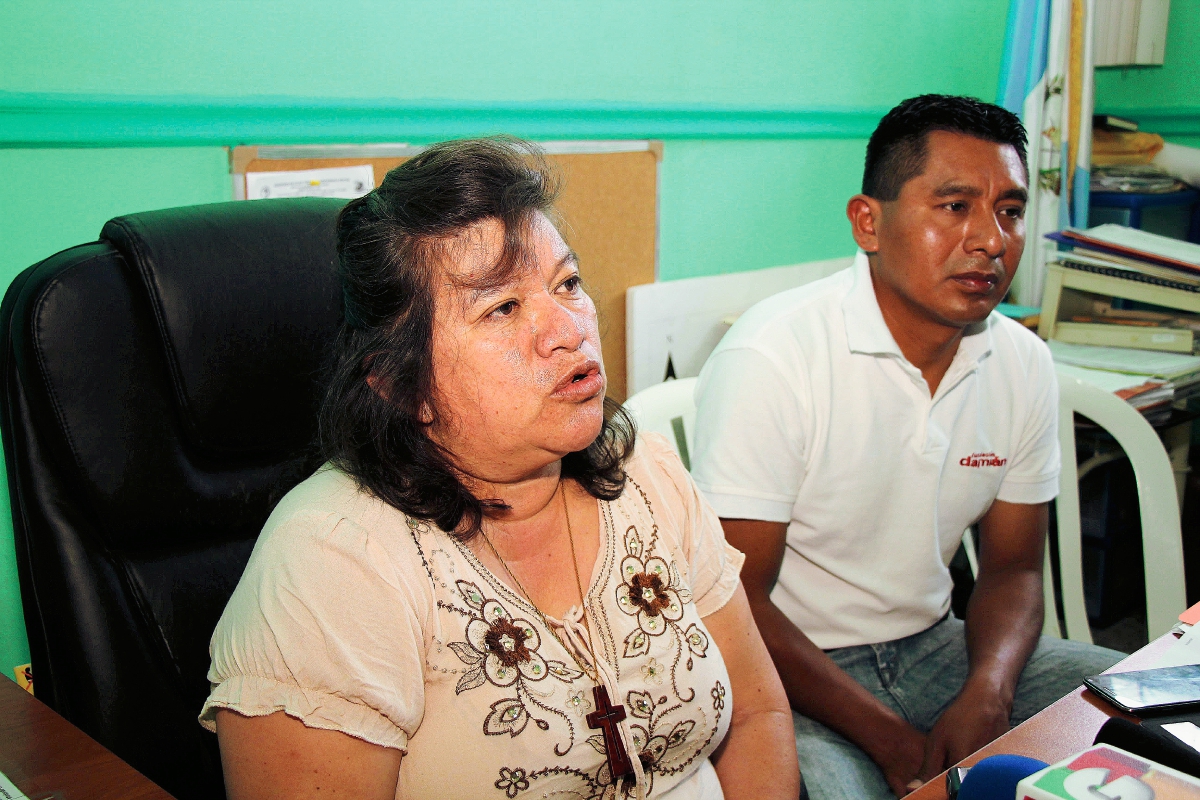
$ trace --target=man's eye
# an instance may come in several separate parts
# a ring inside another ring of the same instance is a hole
[[[1007,208],[1002,210],[1002,213],[1013,219],[1021,219],[1024,215],[1024,208],[1012,207],[1014,208]]]
[[[966,210],[967,206],[966,203],[959,201],[955,201],[950,203],[946,204],[946,208],[951,211],[958,212]]]
[[[563,282],[562,287],[563,288],[570,293],[573,293],[581,287],[581,278],[577,275],[575,275]]]

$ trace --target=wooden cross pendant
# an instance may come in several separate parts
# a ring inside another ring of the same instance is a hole
[[[598,685],[593,688],[593,694],[596,710],[586,715],[586,720],[590,729],[601,729],[604,741],[607,760],[614,784],[621,778],[631,778],[635,774],[629,757],[618,729],[618,723],[627,717],[623,705],[611,705],[606,687],[602,685]]]

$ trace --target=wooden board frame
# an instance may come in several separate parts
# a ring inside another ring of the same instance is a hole
[[[599,312],[603,353],[609,396],[622,403],[627,392],[625,292],[631,286],[654,282],[657,276],[658,204],[658,165],[662,156],[662,144],[656,141],[573,141],[539,143],[563,183],[557,205],[564,238],[580,258],[581,274]],[[230,163],[235,199],[245,199],[245,173],[315,169],[372,164],[377,184],[387,172],[421,151],[423,146],[403,144],[371,144],[365,145],[241,146],[231,149]]]

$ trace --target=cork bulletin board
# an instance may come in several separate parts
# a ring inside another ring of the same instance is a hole
[[[652,283],[656,278],[658,165],[662,151],[660,142],[634,141],[605,142],[552,142],[540,143],[563,182],[557,207],[563,219],[563,237],[579,256],[582,276],[599,312],[604,362],[608,379],[608,395],[619,402],[625,401],[627,388],[625,293],[630,286]],[[371,164],[377,183],[391,169],[421,151],[420,147],[404,145],[361,145],[315,146],[238,146],[231,151],[231,169],[236,199],[246,198],[246,173],[303,170]]]

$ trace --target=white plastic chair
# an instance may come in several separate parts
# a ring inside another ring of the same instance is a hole
[[[693,398],[697,377],[669,380],[647,388],[626,400],[624,407],[632,415],[640,430],[655,432],[664,435],[673,445],[685,467],[690,470],[690,454],[692,450],[696,408]]]
[[[1106,430],[1119,444],[1132,465],[1138,493],[1145,578],[1148,634],[1151,641],[1170,630],[1186,606],[1186,598],[1180,517],[1175,478],[1166,450],[1154,429],[1138,411],[1112,393],[1078,379],[1060,374],[1059,438],[1063,459],[1060,480],[1060,493],[1056,502],[1059,560],[1065,631],[1059,632],[1048,546],[1045,558],[1045,634],[1088,643],[1092,641],[1085,608],[1082,572],[1081,529],[1075,443],[1074,413],[1079,413]]]

